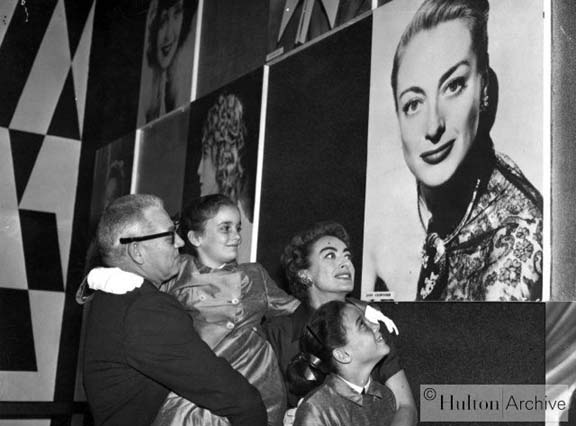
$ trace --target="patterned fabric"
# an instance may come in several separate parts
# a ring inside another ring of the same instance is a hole
[[[540,299],[542,290],[542,235],[543,225],[541,196],[512,161],[503,155],[497,155],[494,169],[469,218],[455,238],[446,245],[447,275],[442,286],[442,276],[432,274],[420,280],[418,298],[428,300],[435,299],[451,301],[527,301]]]
[[[161,289],[176,297],[194,320],[194,326],[201,337],[213,350],[215,354],[226,359],[235,369],[241,373],[259,390],[268,412],[268,425],[281,425],[286,406],[286,393],[276,357],[272,348],[264,336],[260,326],[263,316],[286,315],[292,313],[301,303],[280,289],[262,266],[256,263],[248,264],[228,264],[224,268],[215,270],[202,265],[197,265],[192,257],[186,256],[177,277]],[[155,425],[228,425],[226,420],[216,416],[174,394],[170,394],[156,420]]]
[[[372,380],[365,393],[361,394],[354,390],[336,375],[332,374],[326,380],[323,385],[306,397],[297,409],[293,426],[379,426],[387,426],[391,424],[396,410],[396,404],[394,396],[390,389],[374,380]]]

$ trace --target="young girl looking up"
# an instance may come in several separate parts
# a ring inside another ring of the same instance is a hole
[[[372,323],[365,318],[363,309],[349,302],[331,301],[317,309],[310,320],[301,339],[302,350],[308,355],[299,359],[301,363],[308,363],[308,368],[301,369],[305,377],[317,376],[321,371],[328,374],[323,383],[306,397],[296,410],[294,426],[315,425],[324,425],[385,426],[391,424],[396,410],[396,404],[393,392],[384,385],[372,379],[370,375],[376,364],[388,354],[390,349],[382,335],[378,324]]]
[[[236,263],[241,238],[240,214],[236,203],[224,195],[214,194],[196,199],[182,212],[180,234],[185,242],[183,261],[178,275],[163,286],[163,290],[175,296],[193,317],[195,327],[202,338],[218,356],[225,358],[259,390],[267,409],[269,425],[281,425],[286,406],[286,395],[281,373],[273,350],[261,331],[260,324],[264,315],[273,316],[292,313],[298,306],[299,301],[278,288],[264,268],[258,263]],[[213,425],[228,424],[226,420],[215,415],[174,394],[170,393],[156,420],[156,424]]]

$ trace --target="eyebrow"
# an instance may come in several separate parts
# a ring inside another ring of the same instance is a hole
[[[450,75],[454,73],[454,71],[463,65],[470,65],[469,59],[463,59],[451,67],[445,72],[441,75],[439,82],[439,87],[448,79]],[[397,99],[401,99],[403,95],[409,92],[414,92],[422,95],[426,95],[423,89],[417,86],[412,86],[402,91],[399,95]]]
[[[235,224],[234,221],[222,221],[217,224],[217,226],[228,225],[233,225]],[[235,225],[237,226],[241,226],[241,222],[239,222]]]
[[[439,86],[441,86],[450,76],[452,74],[461,66],[463,65],[467,65],[469,66],[470,64],[468,59],[463,59],[448,69],[441,77],[439,82]]]
[[[330,250],[337,251],[337,249],[335,247],[331,246],[327,246],[323,248],[319,251],[319,253],[323,253],[325,251]],[[348,248],[346,248],[342,251],[344,252],[351,253],[350,249]]]

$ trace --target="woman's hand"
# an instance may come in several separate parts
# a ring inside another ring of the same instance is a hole
[[[293,409],[288,409],[285,414],[283,420],[283,426],[292,426],[295,418],[296,408],[291,408]]]
[[[365,311],[365,318],[372,323],[377,324],[380,322],[384,323],[387,329],[390,334],[394,333],[399,336],[399,332],[393,320],[383,314],[383,313],[367,304]]]
[[[292,426],[294,422],[295,418],[296,411],[298,407],[302,402],[304,398],[300,398],[296,407],[291,409],[287,410],[284,416],[283,422],[283,426]]]

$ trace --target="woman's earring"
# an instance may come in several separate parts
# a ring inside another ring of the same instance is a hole
[[[303,271],[299,271],[297,275],[301,283],[308,287],[312,286],[313,282],[312,278],[311,278],[307,272]]]
[[[484,93],[481,100],[480,109],[481,111],[485,111],[488,109],[489,103],[489,96],[487,92],[484,92]]]

